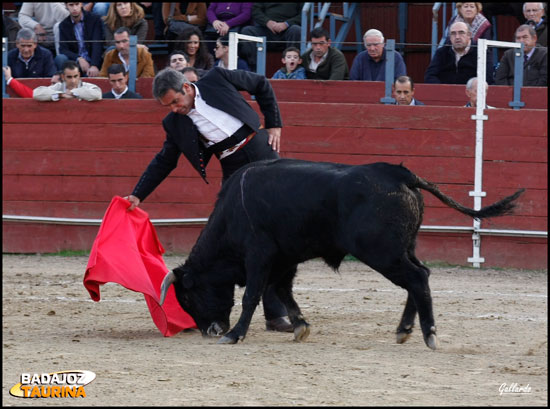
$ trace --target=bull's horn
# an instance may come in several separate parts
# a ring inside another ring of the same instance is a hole
[[[163,305],[167,292],[169,288],[173,283],[177,281],[175,274],[173,272],[169,272],[165,277],[161,285],[161,289],[160,300],[159,305]]]

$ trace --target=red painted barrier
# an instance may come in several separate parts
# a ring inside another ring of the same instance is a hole
[[[129,194],[143,171],[164,140],[161,122],[167,111],[154,100],[81,102],[71,101],[45,103],[14,98],[3,101],[3,214],[77,218],[101,218],[113,196]],[[421,176],[438,184],[443,191],[465,205],[473,207],[473,200],[468,193],[473,190],[475,139],[474,109],[455,107],[407,107],[352,103],[286,102],[281,98],[280,106],[284,124],[281,156],[355,164],[379,161],[402,163]],[[488,111],[489,120],[485,122],[485,133],[483,190],[488,193],[482,204],[493,202],[521,187],[528,189],[520,200],[516,215],[482,221],[482,228],[545,231],[547,227],[547,112],[543,110],[524,110],[497,109]],[[153,218],[201,218],[210,215],[222,174],[215,158],[207,169],[210,184],[206,185],[183,158],[179,166],[141,206]],[[66,226],[3,222],[3,252],[52,252],[64,249],[90,249],[98,226]],[[482,236],[482,255],[486,260],[483,266],[547,268],[547,239]],[[418,255],[422,260],[436,260],[465,265],[472,254],[471,234],[423,233],[419,236]],[[425,196],[426,209],[423,225],[472,226],[472,220],[446,207],[427,192]],[[188,252],[202,227],[157,227],[162,243],[169,252]]]

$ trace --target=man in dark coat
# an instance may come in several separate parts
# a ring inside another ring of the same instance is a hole
[[[66,3],[70,15],[59,23],[59,37],[60,41],[59,50],[59,54],[56,58],[56,64],[60,68],[64,61],[69,60],[77,61],[82,71],[86,76],[93,77],[98,76],[99,70],[102,64],[103,44],[103,24],[100,17],[96,15],[83,10],[83,3]]]
[[[527,24],[518,27],[515,34],[515,38],[516,42],[521,42],[524,46],[524,56],[525,58],[523,66],[523,86],[547,86],[547,47],[536,47],[537,39],[536,30],[531,26]],[[498,85],[513,85],[514,81],[515,53],[517,49],[510,49],[505,52],[496,71],[495,82]]]
[[[17,33],[16,42],[16,48],[8,51],[8,64],[10,67],[13,78],[34,78],[51,77],[55,74],[56,69],[52,54],[49,50],[38,45],[36,34],[32,30],[23,28]]]
[[[108,72],[109,81],[112,87],[111,91],[102,94],[102,99],[142,99],[142,96],[140,94],[130,91],[127,85],[128,81],[128,72],[126,72],[124,66],[121,64],[114,64],[109,67]]]
[[[139,180],[132,193],[127,198],[131,204],[128,210],[132,210],[137,206],[162,182],[177,165],[179,157],[182,153],[206,182],[206,167],[213,154],[219,159],[222,169],[224,182],[237,170],[246,164],[258,160],[278,158],[282,121],[274,92],[267,78],[254,73],[240,70],[227,70],[217,67],[208,71],[197,83],[190,83],[183,74],[171,68],[167,68],[159,72],[153,81],[153,95],[161,104],[170,108],[171,112],[163,119],[163,126],[166,133],[166,139],[162,148],[153,159]],[[269,286],[263,294],[267,330],[292,331],[293,327],[288,320],[286,309]],[[245,90],[254,96],[264,116],[266,129],[262,129],[259,116],[238,91]]]
[[[471,40],[471,32],[469,26],[463,22],[457,22],[452,24],[449,31],[452,46],[445,45],[437,50],[432,59],[425,73],[425,83],[460,84],[465,84],[471,78],[477,76],[477,42]],[[493,84],[493,66],[491,53],[487,52],[486,68],[486,79],[489,84]]]

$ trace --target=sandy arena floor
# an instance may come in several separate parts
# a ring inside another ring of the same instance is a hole
[[[523,406],[548,405],[547,346],[548,282],[547,272],[434,267],[430,279],[440,350],[432,351],[425,346],[418,325],[408,343],[396,345],[394,332],[404,307],[406,292],[359,262],[345,261],[337,275],[319,260],[301,264],[295,283],[295,297],[313,330],[305,343],[294,343],[292,334],[266,332],[261,305],[257,310],[246,339],[237,345],[216,345],[216,339],[203,338],[197,331],[183,332],[171,338],[164,338],[154,325],[143,297],[116,284],[107,284],[101,288],[102,301],[92,302],[82,283],[88,257],[3,255],[3,405],[96,405],[119,406],[178,405],[490,405]],[[21,373],[37,373],[79,369],[93,371],[98,377],[85,388],[86,398],[28,399],[12,397],[8,392],[20,379]],[[170,256],[164,258],[169,269],[176,267],[185,258]],[[232,316],[233,324],[240,313],[240,289]]]

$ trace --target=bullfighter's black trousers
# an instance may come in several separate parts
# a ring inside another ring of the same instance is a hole
[[[265,129],[261,129],[246,145],[229,156],[220,160],[223,176],[222,184],[236,171],[243,166],[249,163],[260,160],[269,159],[275,159],[279,158],[278,153],[272,149],[268,142],[268,134]],[[276,294],[272,286],[268,286],[264,292],[262,297],[265,316],[266,320],[270,320],[288,315],[285,307]]]

